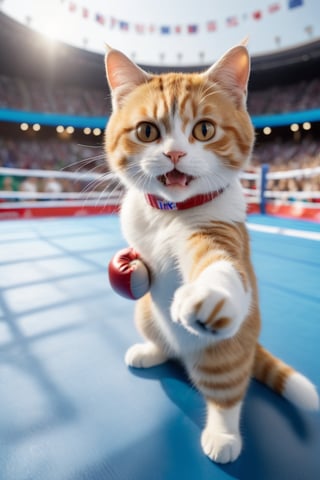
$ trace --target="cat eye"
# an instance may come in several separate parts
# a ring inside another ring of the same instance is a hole
[[[192,134],[198,140],[203,142],[212,139],[215,134],[216,130],[214,124],[206,120],[201,120],[194,126]]]
[[[148,122],[142,122],[137,126],[136,133],[139,140],[143,142],[152,142],[156,140],[160,137],[160,133],[158,128],[153,124]]]

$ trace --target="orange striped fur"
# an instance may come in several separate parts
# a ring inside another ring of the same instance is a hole
[[[287,378],[295,371],[290,367],[280,360],[276,358],[260,345],[258,343],[256,350],[255,357],[253,374],[256,379],[263,383],[267,385],[276,392],[280,394],[283,393]]]

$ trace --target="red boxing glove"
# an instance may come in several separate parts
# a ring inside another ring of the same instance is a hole
[[[137,299],[142,297],[149,291],[150,285],[150,277],[149,272],[145,264],[141,260],[139,254],[132,248],[125,248],[116,253],[109,263],[108,270],[110,283],[113,289],[121,296],[131,299]]]

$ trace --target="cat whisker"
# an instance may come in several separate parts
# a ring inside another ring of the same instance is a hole
[[[81,168],[83,168],[96,162],[99,160],[103,160],[105,159],[105,155],[106,154],[102,153],[101,154],[90,157],[87,157],[83,159],[75,161],[76,162],[69,163],[60,169],[63,171],[67,169],[69,169],[76,166],[79,166],[79,170]],[[105,162],[102,163],[102,164],[103,165]]]
[[[82,193],[87,193],[89,198],[91,192],[96,192],[100,186],[104,183],[109,180],[109,179],[104,176],[99,179],[95,179],[91,181],[82,189]],[[105,188],[109,187],[108,186],[107,184]],[[113,178],[112,176],[111,180]]]
[[[87,190],[87,198],[84,202],[84,205],[86,205],[86,202],[89,202],[91,196],[90,193],[95,192],[97,192],[97,189],[105,182],[111,179],[113,181],[110,185],[110,183],[106,184],[102,190],[100,191],[100,195],[97,196],[95,206],[99,205],[104,197],[106,205],[108,201],[113,196],[115,191],[119,190],[119,193],[121,189],[122,191],[121,184],[121,183],[118,178],[116,182],[114,181],[115,177],[114,175],[110,176],[107,174],[102,176],[101,180],[98,181],[92,190]],[[111,189],[109,188],[112,187]]]

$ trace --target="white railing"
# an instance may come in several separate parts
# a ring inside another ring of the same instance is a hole
[[[21,169],[0,167],[0,175],[12,177],[27,177],[65,179],[88,182],[81,192],[40,192],[12,191],[0,190],[0,208],[4,208],[14,204],[15,208],[24,203],[32,204],[33,200],[43,200],[38,204],[44,207],[49,204],[44,200],[50,200],[50,205],[57,204],[61,205],[61,202],[68,202],[67,205],[84,205],[109,205],[121,202],[122,193],[121,189],[114,187],[114,175],[111,173],[104,174],[86,171],[77,172],[33,169]],[[293,178],[298,179],[311,178],[320,174],[320,166],[312,168],[298,169],[286,171],[270,172],[268,165],[264,165],[254,172],[242,172],[240,176],[241,179],[255,182],[255,189],[243,188],[244,192],[250,202],[260,204],[260,210],[264,214],[266,202],[282,202],[286,203],[303,201],[303,205],[306,207],[314,208],[319,206],[311,201],[320,199],[320,191],[284,191],[268,190],[267,187],[268,180],[276,180]],[[100,182],[106,182],[107,187],[101,191],[93,191]]]

